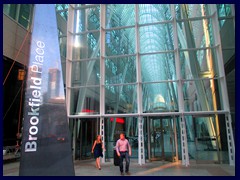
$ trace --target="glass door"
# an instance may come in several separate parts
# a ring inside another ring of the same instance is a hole
[[[74,134],[75,140],[75,159],[80,159],[78,160],[84,159],[88,159],[92,158],[92,155],[91,150],[94,140],[95,140],[98,133],[99,128],[99,119],[93,118],[95,119],[89,118],[84,118],[80,119],[76,119],[75,122],[75,136]]]
[[[147,142],[148,140],[148,157],[150,161],[159,160],[174,161],[176,157],[175,140],[176,128],[174,128],[174,121],[172,117],[147,117],[147,125],[148,137]]]

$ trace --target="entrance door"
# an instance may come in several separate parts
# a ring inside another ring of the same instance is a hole
[[[75,143],[75,159],[79,159],[79,160],[83,159],[87,159],[92,158],[91,150],[93,143],[96,138],[98,131],[99,124],[99,120],[98,119],[84,118],[86,119],[81,118],[83,119],[76,119],[75,124],[75,131],[74,135]]]
[[[163,160],[172,161],[176,160],[176,154],[175,136],[176,132],[174,124],[174,119],[171,117],[148,117],[147,119],[148,133],[148,154],[149,160]]]

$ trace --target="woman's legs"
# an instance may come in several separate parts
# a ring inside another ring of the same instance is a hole
[[[96,168],[98,168],[98,158],[96,158]]]
[[[100,162],[100,157],[99,157],[97,158],[96,159],[96,163],[98,168],[101,169]]]

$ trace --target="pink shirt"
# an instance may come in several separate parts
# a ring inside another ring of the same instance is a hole
[[[127,151],[131,152],[131,148],[129,143],[127,139],[122,140],[120,139],[119,139],[116,144],[116,151],[118,152],[122,152]]]

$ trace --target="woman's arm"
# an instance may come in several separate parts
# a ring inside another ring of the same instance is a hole
[[[96,140],[95,139],[93,146],[92,147],[92,152],[91,150],[92,154],[94,149],[96,144]]]
[[[102,142],[102,147],[103,151],[107,151],[106,150],[103,143]]]

